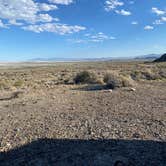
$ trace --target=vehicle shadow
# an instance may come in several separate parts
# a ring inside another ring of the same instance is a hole
[[[114,139],[106,140],[81,140],[59,139],[40,139],[35,141],[34,141],[29,144],[11,150],[7,152],[0,153],[0,165],[3,166],[9,165],[10,166],[69,166],[116,166],[115,162],[119,161],[123,162],[123,166],[166,166],[166,142],[147,141],[137,140],[112,140]]]

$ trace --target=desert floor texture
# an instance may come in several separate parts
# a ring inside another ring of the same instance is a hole
[[[114,166],[114,163],[119,160],[123,162],[125,166],[166,166],[166,63],[124,62],[73,62],[71,63],[28,63],[1,65],[0,70],[0,166],[62,166]],[[110,71],[114,71],[127,77],[131,77],[134,84],[134,88],[124,87],[113,90],[108,89],[102,81],[104,74]],[[77,85],[72,81],[76,74],[85,70],[95,73],[100,82],[97,84],[81,84]]]

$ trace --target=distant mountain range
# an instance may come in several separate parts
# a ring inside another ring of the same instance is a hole
[[[45,62],[49,62],[53,61],[58,62],[72,62],[83,61],[87,62],[85,61],[108,61],[114,59],[109,57],[107,58],[38,58],[28,60],[31,61]]]
[[[162,55],[160,54],[147,54],[149,55],[144,55],[135,57],[134,59],[138,59],[139,60],[140,59],[153,60],[160,57]]]
[[[119,57],[117,58],[113,57],[93,58],[37,58],[28,60],[28,61],[33,62],[55,62],[53,61],[58,62],[71,62],[86,61],[84,62],[89,61],[113,61],[128,60],[153,60],[158,58],[162,55],[160,54],[149,54],[147,55],[143,55],[130,58],[131,57]]]

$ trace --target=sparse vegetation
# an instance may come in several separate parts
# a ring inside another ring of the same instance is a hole
[[[112,72],[108,73],[104,76],[104,81],[107,85],[108,87],[112,89],[124,87],[129,87],[133,86],[133,81],[130,79],[126,77],[122,76],[121,76],[117,73],[114,72],[110,73]]]
[[[23,81],[21,80],[19,80],[15,82],[13,86],[17,87],[21,87],[23,85]]]
[[[5,80],[1,80],[0,83],[0,90],[7,89],[9,89],[9,85],[8,84]]]
[[[26,158],[27,149],[23,147],[27,147],[35,164],[37,152],[37,157],[41,158],[41,149],[41,143],[37,142],[37,146],[31,143],[34,140],[49,138],[59,144],[50,144],[46,141],[46,148],[51,154],[47,155],[47,151],[44,155],[51,156],[55,147],[58,155],[57,147],[60,147],[59,151],[62,152],[62,148],[59,143],[59,139],[63,138],[67,138],[67,143],[63,144],[65,148],[71,150],[73,158],[77,158],[77,151],[75,140],[72,146],[76,151],[72,152],[73,148],[69,148],[68,143],[68,139],[93,140],[99,140],[100,147],[98,152],[94,151],[95,155],[91,154],[97,159],[106,158],[111,156],[110,161],[117,154],[122,154],[121,146],[118,148],[110,146],[109,154],[104,153],[102,156],[101,150],[108,145],[108,140],[128,139],[129,140],[138,139],[138,141],[146,139],[160,141],[165,139],[165,126],[166,90],[166,63],[123,62],[86,62],[78,63],[55,63],[38,65],[28,63],[28,67],[19,67],[15,66],[10,68],[0,67],[0,155],[1,166],[5,162],[7,166],[14,162],[14,166],[23,163],[22,156]],[[156,164],[161,160],[162,154],[164,147],[161,142],[157,148],[148,143],[147,150],[144,149],[144,140],[142,145],[136,144],[136,149],[143,157],[147,154],[147,160],[144,165],[149,162],[149,156],[153,156],[153,152],[156,151],[158,156]],[[129,143],[126,149],[132,150],[131,156],[125,156],[134,161],[141,162],[137,165],[142,166],[142,161],[137,153],[133,153],[134,146],[130,149],[131,144]],[[82,162],[82,166],[85,162],[85,157],[87,153],[87,146],[82,146],[82,140],[81,144],[77,143],[78,147],[84,148]],[[66,164],[63,156],[56,165],[61,165]],[[33,165],[33,161],[25,159],[25,164]],[[70,155],[66,154],[68,156],[65,160],[70,161]],[[100,140],[106,140],[106,143],[102,144]],[[149,147],[152,148],[150,154],[148,153]],[[88,148],[91,150],[94,145],[92,140],[92,147]],[[153,80],[155,76],[161,78]],[[29,148],[29,143],[34,148]],[[9,161],[6,155],[9,154]],[[136,154],[134,159],[132,154]],[[21,149],[16,151],[12,149]],[[63,150],[62,156],[65,155]],[[106,83],[102,84],[103,80]],[[115,90],[111,89],[118,88]]]
[[[131,73],[131,77],[132,79],[137,81],[142,80],[160,80],[166,78],[166,69],[159,69],[153,70],[153,71],[149,69],[145,69],[144,71],[140,70],[135,71]]]
[[[95,74],[88,71],[83,71],[79,73],[78,73],[74,79],[74,82],[77,84],[91,84],[99,82],[97,80],[97,76]]]

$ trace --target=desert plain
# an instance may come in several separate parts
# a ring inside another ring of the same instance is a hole
[[[0,69],[0,166],[55,166],[114,166],[116,161],[123,161],[125,166],[166,166],[166,63],[155,63],[139,61],[125,62],[109,62],[63,62],[23,63],[1,64]],[[105,73],[114,72],[132,81],[132,87],[122,87],[111,89],[107,87],[103,80]],[[97,82],[92,84],[86,83],[76,84],[73,79],[82,71],[88,71],[95,74]]]

